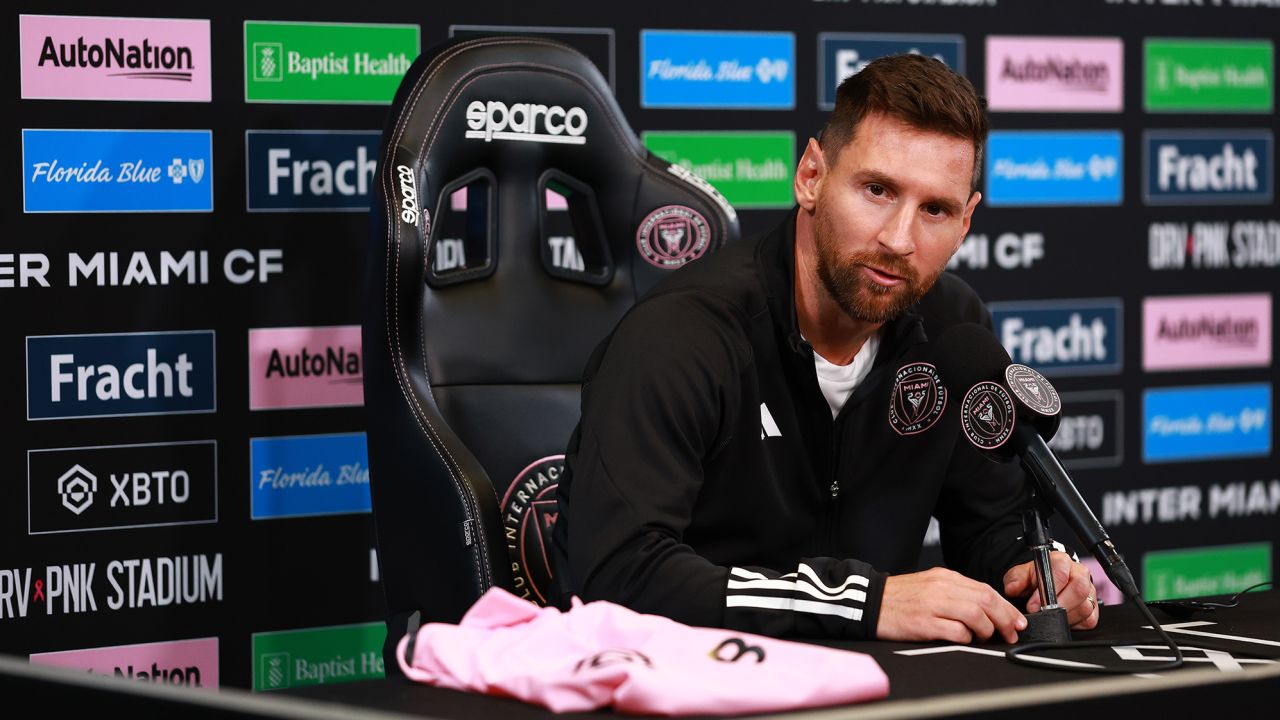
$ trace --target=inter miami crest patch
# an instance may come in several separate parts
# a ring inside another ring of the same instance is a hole
[[[1008,366],[1005,371],[1006,383],[1016,398],[1029,408],[1042,415],[1051,417],[1060,413],[1062,409],[1061,401],[1057,392],[1049,382],[1037,371],[1027,366],[1015,363]]]
[[[547,456],[532,463],[518,474],[506,491],[500,506],[508,552],[511,560],[513,580],[517,594],[540,605],[545,605],[547,593],[552,581],[551,552],[552,531],[558,515],[556,492],[565,464],[565,455]]]
[[[939,378],[937,370],[932,364],[920,362],[905,365],[896,372],[889,409],[889,423],[898,434],[906,436],[921,433],[932,427],[941,417],[946,407],[947,393]]]
[[[983,381],[974,385],[965,396],[961,409],[961,425],[964,433],[971,443],[983,450],[993,450],[1005,444],[1012,434],[1015,424],[1015,418],[1013,400],[1003,386],[995,382]]]
[[[637,248],[646,261],[659,268],[673,270],[701,257],[707,249],[710,242],[710,226],[701,214],[689,207],[678,205],[668,205],[649,213],[642,222],[637,232]]]

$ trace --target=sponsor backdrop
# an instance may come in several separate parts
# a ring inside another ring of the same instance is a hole
[[[371,517],[358,321],[371,178],[388,102],[413,58],[445,39],[499,31],[537,33],[577,46],[601,68],[646,147],[722,188],[750,233],[778,223],[790,204],[793,163],[832,105],[836,83],[883,54],[930,54],[967,75],[991,100],[993,131],[973,230],[950,265],[992,304],[996,334],[1014,357],[1050,375],[1062,393],[1065,420],[1053,444],[1153,597],[1230,592],[1275,576],[1280,506],[1275,430],[1274,293],[1280,285],[1280,214],[1275,195],[1275,46],[1280,37],[1280,9],[1268,2],[1153,3],[1148,0],[823,0],[781,4],[751,0],[728,6],[660,1],[631,5],[485,0],[433,9],[319,2],[277,9],[242,3],[23,3],[9,16],[5,172],[9,188],[0,258],[3,464],[16,469],[0,503],[0,653],[144,682],[266,690],[381,676],[382,606]]]

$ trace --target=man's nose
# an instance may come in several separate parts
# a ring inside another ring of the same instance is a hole
[[[881,230],[878,239],[879,244],[887,250],[899,256],[906,256],[914,252],[913,228],[915,216],[905,204],[900,204],[886,221]]]

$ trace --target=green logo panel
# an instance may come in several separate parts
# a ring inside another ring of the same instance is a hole
[[[794,202],[792,183],[795,161],[795,134],[791,132],[682,132],[653,131],[643,133],[642,139],[647,148],[662,159],[690,170],[709,182],[736,208],[790,208]]]
[[[420,30],[417,25],[304,23],[244,21],[245,97],[247,102],[302,103],[389,103],[407,69],[420,52]]]
[[[385,625],[380,622],[273,632],[256,633],[252,635],[253,691],[260,691],[383,678],[385,674],[382,647],[386,634]]]
[[[1269,112],[1273,109],[1274,51],[1271,41],[1249,40],[1233,41],[1225,40],[1149,39],[1144,43],[1145,91],[1145,108],[1149,111]]]
[[[1143,556],[1143,590],[1146,601],[1236,593],[1248,587],[1271,579],[1272,546],[1269,542],[1237,545],[1150,552]]]

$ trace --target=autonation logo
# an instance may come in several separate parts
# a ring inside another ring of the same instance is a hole
[[[1238,367],[1270,367],[1272,359],[1272,305],[1270,292],[1245,294],[1150,297],[1143,299],[1143,369],[1147,371],[1182,370]]]
[[[31,336],[26,339],[27,359],[27,418],[31,420],[210,412],[216,411],[214,330],[168,332],[45,336]]]
[[[22,98],[31,99],[178,101],[208,102],[211,98],[210,20],[36,15],[19,15]]]
[[[1265,130],[1214,131],[1210,130],[1164,130],[1144,132],[1144,199],[1147,205],[1226,204],[1270,204],[1273,194],[1273,134]]]
[[[250,410],[338,406],[357,406],[363,404],[363,379],[361,359],[361,327],[353,326],[274,328],[249,329],[249,358]]]
[[[1265,457],[1271,454],[1271,384],[1251,384],[1150,389],[1143,393],[1143,462],[1148,463],[1239,457]]]
[[[1012,37],[988,36],[986,43],[986,92],[990,109],[1004,111],[1069,111],[1118,112],[1123,109],[1123,42],[1117,38]]]
[[[1122,328],[1123,306],[1119,298],[1001,302],[990,304],[996,334],[1014,362],[1029,365],[1047,375],[1113,374],[1122,370],[1123,333]]]
[[[986,165],[987,188],[986,202],[993,206],[1120,205],[1123,195],[1123,140],[1120,131],[1014,131],[992,132],[989,138]]]
[[[287,517],[361,513],[371,511],[367,443],[365,433],[253,438],[250,442],[251,482],[251,516],[254,520]]]
[[[792,109],[795,103],[795,39],[792,33],[641,30],[641,107]]]

